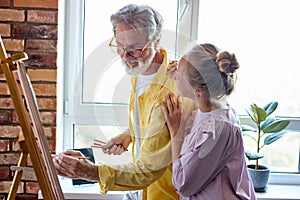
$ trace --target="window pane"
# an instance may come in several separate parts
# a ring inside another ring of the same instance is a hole
[[[241,67],[237,70],[238,76],[235,92],[230,98],[230,102],[237,110],[240,115],[247,115],[245,110],[251,103],[255,103],[260,106],[264,106],[271,101],[279,101],[278,107],[274,114],[275,116],[296,117],[296,125],[295,129],[299,131],[300,126],[298,121],[300,114],[300,87],[298,83],[299,72],[297,73],[299,66],[297,59],[299,56],[300,36],[300,30],[295,24],[299,24],[300,14],[297,0],[266,0],[262,1],[258,0],[249,1],[229,0],[225,1],[209,0],[200,0],[199,23],[199,33],[198,38],[201,43],[212,43],[224,50],[235,53]],[[279,140],[272,144],[264,147],[261,151],[265,156],[260,162],[269,166],[272,171],[287,172],[299,172],[299,142],[300,138],[299,133],[289,133]],[[249,138],[245,136],[245,149],[250,151],[254,149]]]
[[[111,51],[111,50],[108,46],[109,42],[113,35],[112,28],[110,21],[110,15],[114,13],[119,9],[129,3],[142,4],[148,4],[157,10],[164,17],[164,29],[162,34],[161,45],[163,47],[169,52],[175,52],[176,36],[175,36],[177,13],[177,1],[171,0],[167,0],[163,1],[159,0],[143,1],[139,0],[123,1],[110,1],[104,6],[102,1],[85,0],[85,12],[84,35],[84,61],[82,101],[85,103],[127,103],[128,101],[131,88],[129,78],[120,62],[119,56]]]
[[[262,164],[270,167],[271,171],[276,172],[294,172],[292,173],[298,172],[299,155],[299,151],[300,141],[299,132],[289,132],[291,133],[287,133],[284,137],[277,141],[276,141],[270,145],[264,146],[261,150],[261,152],[264,156],[265,154],[264,158],[259,160],[259,164]],[[245,149],[251,150],[255,149],[255,144],[253,140],[249,137],[245,137],[244,139],[245,145]],[[255,164],[255,161],[250,161],[249,164]]]
[[[75,142],[74,147],[75,149],[80,148],[91,148],[94,142],[94,138],[105,142],[111,138],[119,134],[123,131],[126,130],[126,127],[115,126],[111,126],[89,125],[75,125],[74,128],[74,140]],[[131,144],[128,149],[128,152],[125,152],[120,155],[112,155],[104,154],[100,148],[92,148],[93,154],[95,159],[95,163],[109,164],[114,163],[115,165],[118,164],[125,164],[132,161],[131,148]]]
[[[279,106],[274,115],[300,117],[300,98],[299,73],[297,73],[299,66],[297,59],[299,56],[300,36],[300,30],[296,24],[299,24],[300,14],[297,0],[290,0],[286,1],[276,0],[266,0],[262,1],[258,0],[249,1],[229,0],[225,1],[209,0],[201,0],[200,4],[199,27],[199,38],[200,42],[210,42],[225,50],[235,53],[240,64],[240,68],[238,71],[238,78],[235,93],[232,95],[231,102],[238,110],[239,114],[246,114],[245,109],[251,102],[263,106],[269,102],[275,100],[279,102]]]

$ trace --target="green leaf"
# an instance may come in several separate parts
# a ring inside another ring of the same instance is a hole
[[[256,113],[253,112],[255,111],[257,110],[255,108],[254,111],[253,110],[250,106],[250,108],[246,108],[246,111],[252,120],[253,121],[256,123],[257,123],[257,117]]]
[[[262,108],[266,111],[267,116],[268,116],[272,113],[277,109],[278,103],[277,101],[273,101],[269,103]]]
[[[241,125],[241,128],[243,132],[246,131],[250,131],[255,132],[258,130],[252,127],[253,126],[245,125]]]
[[[285,130],[278,132],[267,136],[264,141],[264,144],[267,145],[268,145],[274,142],[282,137],[287,133],[291,131],[288,130]]]
[[[248,114],[251,118],[256,124],[260,124],[260,122],[265,121],[265,120],[267,116],[266,111],[263,109],[259,107],[255,104],[251,104],[249,108],[246,109],[246,110]]]
[[[257,153],[252,153],[249,151],[245,150],[245,154],[249,161],[250,160],[256,160],[260,159],[264,157],[264,155]]]
[[[265,129],[262,129],[264,133],[271,133],[278,132],[282,130],[288,126],[290,122],[289,120],[275,120],[275,121],[265,127],[263,128]]]
[[[265,110],[259,107],[255,108],[257,109],[257,112],[259,123],[266,120],[267,115]]]
[[[273,117],[269,116],[269,118],[268,116],[266,120],[262,122],[260,126],[262,130],[267,126],[276,120],[275,117]]]

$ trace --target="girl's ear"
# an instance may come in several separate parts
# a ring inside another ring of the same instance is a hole
[[[203,93],[203,90],[200,88],[196,88],[195,91],[195,93],[197,97],[201,97]]]
[[[207,92],[207,88],[204,88],[198,87],[195,89],[195,93],[197,97],[207,97],[208,93]]]

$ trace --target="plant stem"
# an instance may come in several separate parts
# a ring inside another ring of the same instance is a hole
[[[260,137],[261,132],[260,123],[257,124],[258,129],[258,133],[257,144],[257,153],[259,153],[260,149],[260,143],[261,135]],[[256,161],[255,169],[258,169],[259,168],[258,159]]]

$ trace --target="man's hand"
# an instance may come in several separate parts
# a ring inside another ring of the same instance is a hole
[[[110,155],[110,154],[119,155],[123,153],[125,150],[126,152],[129,145],[131,142],[131,136],[128,131],[127,133],[124,133],[112,138],[105,144],[101,145],[103,152]]]
[[[54,164],[57,171],[58,175],[74,179],[83,179],[93,181],[98,181],[98,166],[89,161],[85,159],[77,158],[80,157],[84,157],[82,153],[78,151],[69,150],[59,154],[55,157],[53,159]]]

